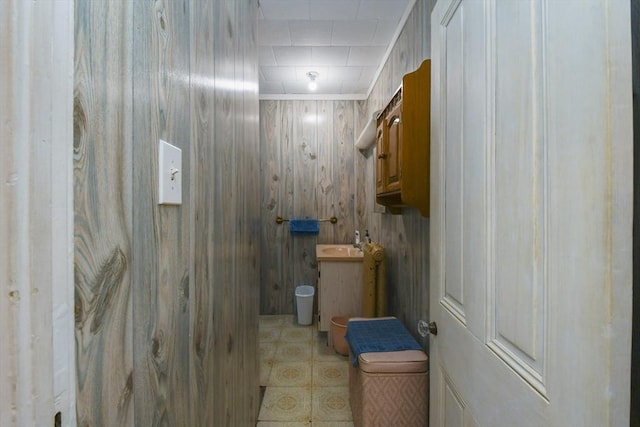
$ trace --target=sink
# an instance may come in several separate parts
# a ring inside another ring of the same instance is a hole
[[[323,244],[319,245],[316,245],[316,256],[318,261],[362,261],[363,257],[363,252],[358,248],[356,248],[349,244]]]

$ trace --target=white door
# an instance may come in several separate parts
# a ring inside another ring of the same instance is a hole
[[[430,339],[430,426],[534,427],[628,426],[631,318],[632,156],[630,25],[628,1],[571,0],[496,1],[439,0],[432,15],[432,202],[430,266],[430,311],[439,333]]]

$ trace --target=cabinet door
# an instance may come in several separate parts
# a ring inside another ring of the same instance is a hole
[[[362,315],[362,262],[326,261],[328,262],[321,262],[321,275],[319,279],[320,286],[319,295],[320,318],[319,327],[319,331],[330,331],[331,318],[335,316],[341,316],[354,317]]]
[[[379,194],[385,191],[384,187],[385,183],[384,174],[385,149],[384,138],[384,128],[385,130],[384,120],[381,120],[380,124],[377,129],[376,136],[376,194]]]
[[[387,138],[387,142],[385,152],[386,179],[385,186],[385,192],[400,190],[401,168],[402,133],[401,118],[401,103],[398,103],[385,119]]]

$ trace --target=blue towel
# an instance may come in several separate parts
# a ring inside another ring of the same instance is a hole
[[[301,235],[317,235],[319,232],[319,219],[289,219],[289,226],[291,234],[294,235],[298,234]]]
[[[398,319],[394,318],[390,319],[382,319],[366,320],[360,321],[356,320],[348,322],[346,338],[349,344],[352,355],[352,362],[354,367],[358,367],[358,358],[361,353],[374,352],[385,352],[407,350],[423,350],[417,342]]]

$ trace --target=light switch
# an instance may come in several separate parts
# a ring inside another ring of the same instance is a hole
[[[181,204],[183,170],[182,169],[182,150],[162,140],[159,140],[159,187],[159,204],[177,205]]]

